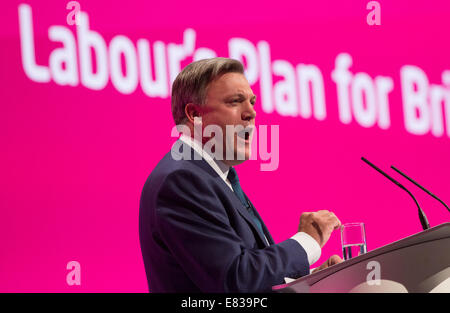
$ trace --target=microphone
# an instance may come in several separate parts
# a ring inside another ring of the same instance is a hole
[[[429,229],[431,227],[430,226],[426,217],[425,213],[424,213],[416,199],[409,190],[405,188],[405,187],[393,178],[383,171],[366,159],[366,158],[362,157],[361,159],[373,168],[393,182],[397,186],[405,191],[412,197],[418,208],[418,213],[420,222],[422,226],[423,230]]]
[[[422,186],[414,180],[398,169],[396,167],[392,166],[390,167],[406,178],[418,187],[424,191],[429,195],[437,200],[446,207],[449,212],[450,212],[450,208],[440,199],[439,198],[424,187]]]

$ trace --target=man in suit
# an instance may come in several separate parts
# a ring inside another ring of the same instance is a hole
[[[241,188],[235,166],[250,158],[251,131],[255,123],[255,97],[245,77],[242,64],[235,60],[223,58],[212,58],[191,63],[177,76],[172,87],[172,113],[176,125],[181,125],[184,130],[180,138],[152,171],[143,188],[140,202],[139,229],[141,248],[150,292],[270,292],[273,285],[284,283],[284,277],[296,278],[310,273],[310,265],[319,259],[323,245],[327,242],[333,230],[340,227],[340,222],[333,213],[325,210],[301,215],[298,232],[285,241],[275,244],[267,228],[256,210]],[[207,126],[215,126],[215,133],[199,138],[193,135],[197,126],[204,136]],[[338,256],[334,256],[322,265],[320,269],[342,261]],[[245,131],[227,133],[227,126],[241,126]],[[208,144],[212,139],[215,144],[214,149]],[[224,136],[215,136],[219,131]]]

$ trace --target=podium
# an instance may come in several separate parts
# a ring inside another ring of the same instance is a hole
[[[273,292],[290,293],[370,293],[405,292],[414,293],[445,292],[450,293],[450,223],[445,223],[421,232],[338,264],[298,279],[289,283],[272,287]]]

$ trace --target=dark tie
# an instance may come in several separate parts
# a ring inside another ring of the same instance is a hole
[[[231,166],[227,177],[231,184],[234,191],[234,192],[243,205],[247,210],[251,216],[253,221],[258,228],[261,234],[263,235],[264,233],[262,227],[261,221],[259,219],[255,214],[251,205],[247,200],[242,190],[240,185],[238,176],[235,169]]]

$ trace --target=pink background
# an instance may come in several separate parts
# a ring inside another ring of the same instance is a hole
[[[270,44],[272,59],[288,60],[291,64],[308,63],[318,65],[324,77],[327,111],[327,118],[323,121],[263,113],[257,102],[257,124],[280,124],[280,164],[276,171],[260,172],[260,161],[250,161],[237,168],[243,188],[252,200],[277,242],[287,239],[296,232],[301,212],[322,209],[333,210],[342,222],[366,222],[368,251],[421,231],[416,208],[409,196],[359,160],[364,156],[398,178],[388,166],[394,164],[428,187],[445,201],[450,203],[450,137],[409,134],[404,127],[399,69],[404,65],[416,65],[425,71],[431,83],[440,84],[442,71],[450,68],[448,32],[450,28],[450,1],[389,1],[381,1],[381,26],[370,26],[366,24],[367,1],[232,1],[217,5],[210,1],[130,1],[121,5],[108,1],[80,1],[82,11],[88,12],[91,29],[99,32],[107,42],[120,33],[135,42],[140,38],[179,43],[186,28],[193,28],[197,33],[196,46],[214,49],[220,56],[228,56],[228,40],[233,37],[246,38],[255,44],[262,39]],[[139,87],[130,95],[121,94],[109,83],[103,90],[95,91],[80,85],[74,87],[34,82],[25,75],[21,59],[17,7],[23,1],[6,1],[0,14],[0,292],[148,292],[138,236],[138,211],[140,194],[146,178],[174,141],[169,135],[173,125],[169,99],[149,98]],[[391,125],[390,129],[364,128],[354,122],[344,126],[338,119],[336,87],[330,76],[336,55],[347,51],[353,58],[352,71],[393,77],[394,89],[390,95]],[[65,25],[76,35],[75,26],[66,25],[66,1],[26,1],[32,7],[37,63],[48,66],[48,56],[56,46],[47,39],[50,25]],[[440,204],[406,182],[424,209],[432,227],[449,220],[450,215]],[[73,259],[81,264],[81,286],[68,286],[66,282],[67,263]],[[319,264],[333,254],[341,255],[340,234],[336,231],[324,249]],[[259,82],[252,89],[259,96]]]

